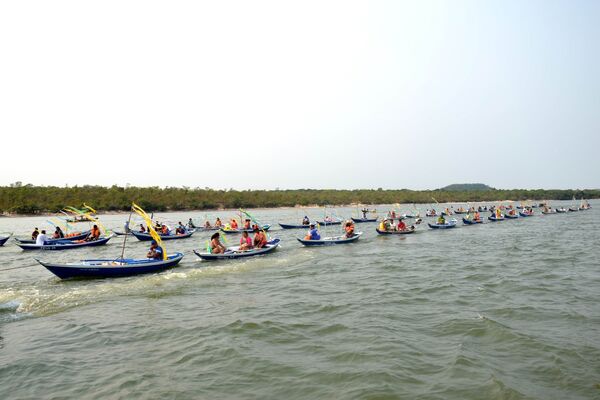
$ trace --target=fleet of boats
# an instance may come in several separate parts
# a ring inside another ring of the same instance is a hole
[[[40,264],[61,279],[78,277],[91,278],[117,277],[160,272],[176,266],[184,256],[183,252],[168,255],[162,242],[190,238],[196,232],[221,230],[222,234],[261,232],[266,235],[272,225],[260,223],[244,210],[240,210],[240,222],[242,218],[242,213],[246,214],[245,227],[241,228],[228,225],[196,227],[184,227],[180,222],[177,231],[156,232],[161,225],[154,221],[138,205],[132,204],[132,212],[140,216],[147,226],[140,224],[140,231],[130,228],[131,214],[124,231],[120,233],[124,240],[120,255],[107,259],[86,259],[79,261],[64,263],[56,263],[34,259]],[[338,217],[333,218],[329,216],[312,224],[306,215],[300,224],[278,222],[282,230],[311,228],[308,236],[296,238],[299,243],[308,247],[356,243],[364,232],[354,232],[354,223],[371,223],[380,220],[377,216],[368,216],[375,210],[362,209],[363,215],[345,221]],[[454,219],[446,220],[445,216],[455,214],[461,215],[464,226],[483,224],[484,220],[480,215],[481,210],[490,211],[487,220],[494,222],[536,216],[533,209],[538,208],[527,204],[515,207],[512,205],[506,206],[501,205],[452,209],[447,208],[439,212],[432,208],[427,210],[426,216],[435,217],[436,221],[428,222],[429,228],[435,230],[456,228],[458,221]],[[24,250],[65,250],[106,245],[115,235],[104,228],[104,236],[99,236],[99,231],[94,234],[100,224],[97,217],[87,213],[86,218],[95,224],[92,230],[71,232],[63,237],[45,238],[40,242],[36,237],[37,227],[32,238],[14,238],[15,244]],[[244,240],[249,240],[248,235],[244,234],[239,246],[222,247],[220,251],[214,251],[208,240],[206,250],[193,250],[194,254],[202,260],[209,261],[243,258],[266,255],[275,251],[280,246],[281,238],[268,238],[259,246],[246,246]],[[417,233],[416,225],[406,226],[403,220],[413,219],[417,225],[421,222],[420,213],[408,214],[397,214],[393,209],[375,229],[378,235],[404,235]],[[146,258],[124,258],[125,242],[129,236],[133,236],[140,241],[151,242],[151,249]],[[322,226],[328,231],[330,226],[344,224],[345,234],[324,236],[310,236]],[[545,204],[540,204],[541,214],[548,215],[568,212],[564,207],[552,208]],[[579,207],[570,207],[568,211],[583,211],[591,208],[588,202],[583,201]],[[0,246],[4,245],[12,235],[0,236]],[[253,227],[248,228],[250,220]],[[396,219],[399,225],[393,225]]]

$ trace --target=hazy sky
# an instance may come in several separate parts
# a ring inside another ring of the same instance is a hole
[[[0,127],[2,151],[0,186],[19,181],[41,185],[118,184],[228,188],[437,188],[451,183],[482,182],[501,188],[600,188],[600,1],[295,1],[75,1],[4,1],[0,3]]]

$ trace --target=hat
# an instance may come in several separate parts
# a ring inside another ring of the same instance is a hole
[[[151,245],[157,245],[157,244],[156,240],[152,240],[151,243]]]

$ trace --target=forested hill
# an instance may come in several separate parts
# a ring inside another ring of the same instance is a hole
[[[439,190],[446,191],[481,191],[494,190],[493,188],[484,184],[480,183],[465,183],[461,184],[454,184],[446,186]]]
[[[600,198],[600,189],[588,190],[511,190],[461,191],[439,190],[414,191],[405,189],[397,190],[316,190],[310,189],[288,190],[216,190],[208,188],[142,187],[121,187],[81,186],[67,187],[38,186],[14,184],[9,187],[0,187],[0,214],[25,214],[54,213],[66,206],[80,207],[84,202],[99,211],[125,211],[130,209],[132,200],[148,211],[189,210],[215,209],[219,208],[300,206],[317,205],[345,205],[353,203],[378,204],[412,203],[429,204],[437,202],[465,202],[515,200],[569,200],[574,197],[587,199]]]

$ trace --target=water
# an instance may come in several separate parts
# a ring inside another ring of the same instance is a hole
[[[106,247],[60,252],[22,252],[12,241],[0,248],[4,268],[27,266],[34,267],[0,272],[0,399],[65,398],[290,399],[591,399],[600,397],[600,274],[598,270],[600,202],[592,202],[593,210],[435,231],[420,224],[418,233],[401,237],[377,236],[374,223],[356,225],[365,234],[356,244],[325,248],[302,248],[294,238],[305,232],[273,230],[271,234],[284,240],[275,254],[259,258],[211,263],[201,262],[190,250],[204,247],[209,233],[196,234],[190,239],[166,243],[169,252],[183,251],[186,255],[179,268],[160,274],[109,280],[60,281],[32,259],[69,261],[89,257],[113,257],[120,254],[121,239],[113,239]],[[34,226],[42,227],[46,218],[0,218],[0,230],[27,236]],[[271,223],[298,221],[303,210],[255,210],[258,220]],[[204,213],[164,213],[159,219],[173,222],[204,218]],[[148,244],[129,239],[125,255],[143,258]],[[105,215],[102,220],[107,227],[120,228],[126,215]],[[314,218],[322,216],[320,209],[306,211]],[[351,216],[351,209],[337,209],[340,215]],[[234,215],[230,212],[219,212],[221,218]],[[236,235],[227,235],[230,242],[236,242]]]

